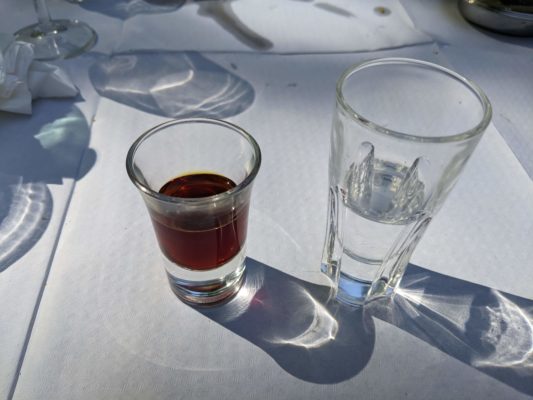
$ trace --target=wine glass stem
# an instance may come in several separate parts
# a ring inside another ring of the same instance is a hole
[[[47,5],[46,0],[34,0],[35,7],[38,17],[38,22],[42,30],[46,32],[52,29],[52,24],[49,9]]]

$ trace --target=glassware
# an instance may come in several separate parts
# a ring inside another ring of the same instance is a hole
[[[134,142],[128,153],[126,164],[128,175],[140,192],[148,210],[163,256],[164,263],[171,287],[178,297],[189,304],[210,304],[226,299],[237,292],[243,280],[248,214],[252,185],[260,167],[261,157],[260,149],[253,137],[237,126],[225,121],[203,118],[192,118],[166,122],[151,129]]]
[[[454,72],[438,65],[413,59],[387,58],[365,62],[350,68],[340,77],[337,86],[337,98],[332,130],[329,166],[329,187],[328,220],[321,269],[334,281],[338,300],[353,305],[360,305],[373,298],[392,295],[400,280],[411,255],[432,218],[441,206],[491,120],[491,106],[486,96],[476,85]]]
[[[48,7],[45,0],[34,0],[35,7],[38,17],[38,23],[23,28],[15,33],[16,40],[31,43],[34,48],[34,58],[38,60],[50,60],[74,57],[89,50],[96,44],[97,36],[93,29],[86,24],[77,20],[57,19],[58,20],[51,19]]]

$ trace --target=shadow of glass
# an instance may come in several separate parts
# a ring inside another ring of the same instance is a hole
[[[461,361],[526,394],[533,395],[533,301],[458,279],[436,273],[410,264],[402,280],[402,284],[392,300],[378,300],[369,304],[364,308],[366,312],[396,326]]]
[[[30,250],[39,240],[49,224],[53,208],[53,200],[47,184],[61,184],[64,177],[77,179],[83,177],[94,164],[97,155],[92,149],[88,149],[90,130],[84,115],[70,101],[58,100],[54,107],[47,108],[46,113],[36,111],[31,119],[24,117],[0,113],[0,123],[2,123],[0,157],[0,272],[6,269]]]
[[[89,0],[78,3],[80,6],[86,10],[106,15],[112,17],[125,20],[140,14],[153,14],[171,12],[180,8],[185,4],[186,0],[115,0],[111,1],[107,0]]]
[[[320,2],[322,3],[314,3],[314,6],[326,12],[331,13],[335,15],[344,17],[349,18],[353,18],[356,16],[348,10],[345,9],[328,3],[324,3]]]
[[[195,0],[198,5],[198,15],[210,18],[229,34],[243,44],[255,50],[264,51],[271,49],[274,45],[269,39],[256,32],[241,20],[232,8],[232,3],[237,0],[228,0],[224,1],[216,0]],[[313,3],[314,6],[326,12],[339,16],[351,18],[355,16],[349,10],[327,3]],[[312,2],[315,0],[302,0]],[[279,3],[283,6],[283,1]]]
[[[256,50],[267,50],[273,47],[272,42],[266,38],[260,35],[244,23],[234,12],[231,4],[234,0],[195,0],[190,2],[198,5],[198,15],[209,18],[237,40],[249,47]],[[77,3],[83,8],[89,11],[98,13],[122,20],[126,20],[135,16],[145,14],[156,14],[174,12],[186,4],[186,0],[120,0],[116,1],[104,0],[90,0]]]
[[[246,263],[247,267],[246,279],[239,293],[227,303],[213,308],[195,308],[202,314],[259,347],[273,358],[285,371],[302,380],[315,383],[328,384],[345,381],[358,374],[366,365],[372,353],[374,345],[374,326],[371,318],[365,318],[362,311],[341,306],[332,299],[330,288],[305,282],[247,257]]]
[[[215,0],[197,0],[198,6],[198,15],[210,18],[229,34],[245,45],[255,50],[267,50],[273,48],[273,43],[266,38],[260,35],[245,24],[235,13],[231,3],[236,0],[227,0],[223,1]]]
[[[0,175],[0,273],[29,251],[41,237],[48,225],[52,213],[53,203],[51,194],[46,184],[38,182],[24,183],[21,177],[16,178],[8,175]]]
[[[142,52],[115,55],[95,63],[90,70],[90,78],[95,88],[100,95],[134,108],[158,115],[175,118],[185,118],[195,116],[226,118],[239,114],[248,108],[254,101],[254,91],[252,85],[246,81],[195,52],[162,53]]]

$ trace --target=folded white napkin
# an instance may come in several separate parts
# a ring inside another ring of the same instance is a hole
[[[43,62],[35,61],[33,49],[31,44],[15,41],[12,35],[0,33],[0,110],[17,113],[32,114],[32,99],[47,97],[71,97],[77,94],[78,90],[64,71],[57,66]]]

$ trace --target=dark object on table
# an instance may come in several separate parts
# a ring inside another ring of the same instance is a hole
[[[533,36],[533,0],[459,0],[459,9],[465,18],[472,23],[493,31],[504,34],[519,36]]]

